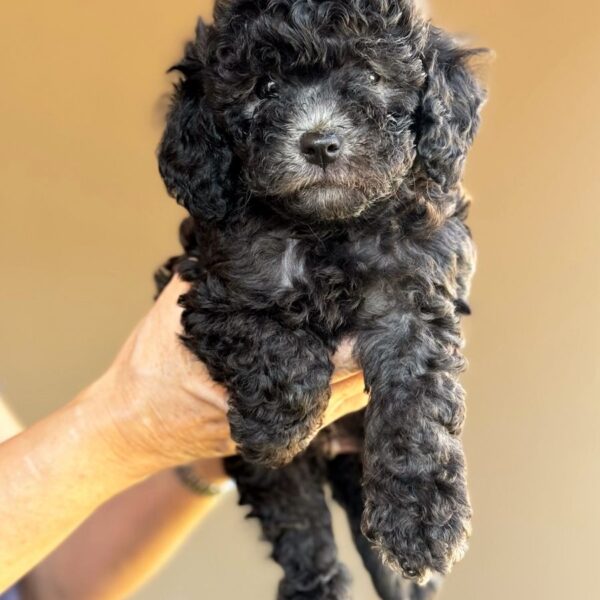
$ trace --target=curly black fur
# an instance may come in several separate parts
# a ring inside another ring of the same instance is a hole
[[[478,125],[484,93],[467,65],[475,51],[462,49],[450,36],[426,22],[408,0],[230,0],[217,3],[214,25],[199,23],[196,37],[175,69],[182,73],[159,152],[160,170],[170,193],[191,212],[182,232],[186,256],[170,264],[194,284],[183,298],[185,343],[229,390],[231,430],[242,456],[229,466],[239,482],[243,501],[250,503],[287,574],[279,592],[282,598],[346,598],[346,575],[337,560],[320,488],[322,474],[311,454],[295,458],[309,446],[319,428],[330,393],[331,355],[343,336],[357,339],[355,350],[371,397],[364,421],[362,498],[342,500],[355,526],[357,502],[364,504],[362,531],[374,543],[388,567],[420,581],[432,573],[446,573],[465,551],[471,516],[465,478],[465,461],[459,438],[464,416],[464,393],[456,378],[464,366],[459,316],[468,312],[467,296],[475,256],[466,220],[468,203],[459,185],[464,161]],[[298,140],[306,132],[338,136],[339,155],[333,164],[306,159]],[[354,533],[367,566],[374,564],[354,526]]]
[[[226,461],[227,472],[236,480],[240,494],[240,503],[253,506],[249,516],[260,520],[264,536],[273,546],[273,558],[283,567],[285,575],[279,587],[278,600],[345,600],[350,598],[349,591],[350,579],[345,567],[337,561],[337,552],[331,526],[331,519],[324,495],[324,469],[321,457],[315,452],[310,450],[298,456],[291,464],[279,469],[272,469],[247,462],[239,456]]]
[[[351,533],[356,547],[371,577],[374,587],[382,600],[429,600],[433,598],[441,583],[441,577],[436,577],[423,586],[417,586],[383,563],[375,549],[361,531],[361,521],[364,508],[361,486],[363,466],[359,454],[342,454],[329,461],[327,465],[327,476],[333,492],[333,497],[342,507],[346,512]]]

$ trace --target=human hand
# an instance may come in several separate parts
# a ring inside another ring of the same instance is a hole
[[[227,391],[211,379],[206,367],[191,354],[179,340],[181,309],[178,304],[179,298],[190,286],[175,276],[164,290],[148,313],[131,334],[106,374],[92,386],[102,397],[118,435],[114,441],[117,453],[132,463],[132,469],[141,471],[144,476],[163,468],[190,462],[196,459],[230,455],[235,453],[235,445],[230,436],[227,414]],[[352,358],[352,342],[344,341],[332,359],[336,369],[332,381],[332,396],[323,420],[323,426],[365,406],[367,400],[362,376]]]

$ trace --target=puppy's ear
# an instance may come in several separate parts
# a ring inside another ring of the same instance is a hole
[[[478,128],[480,118],[479,113],[485,98],[485,93],[469,67],[469,59],[485,50],[466,50],[458,46],[449,36],[438,29],[431,28],[424,60],[427,73],[427,80],[417,119],[417,155],[427,177],[439,184],[445,192],[457,183],[461,177],[466,156]]]
[[[187,45],[184,59],[170,70],[182,72],[183,78],[176,86],[163,137],[158,150],[159,170],[169,193],[194,216],[206,220],[216,220],[224,217],[227,210],[227,182],[232,159],[231,150],[216,126],[212,111],[205,94],[206,87],[207,40],[210,29],[200,20],[197,27],[195,40]]]

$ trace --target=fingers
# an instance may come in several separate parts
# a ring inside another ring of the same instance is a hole
[[[175,297],[176,299],[181,295],[187,292],[190,288],[190,284],[181,279],[181,278],[176,272],[170,281],[164,289],[161,296],[166,293],[171,297]]]
[[[182,308],[178,302],[180,296],[188,292],[191,286],[175,274],[157,298],[151,310],[170,332],[175,331],[177,334],[182,333],[181,318]]]
[[[359,369],[347,369],[336,369],[333,373],[331,380],[331,384],[335,385],[342,382],[352,378],[353,377],[362,373]]]
[[[336,381],[332,382],[332,392],[331,399],[338,403],[342,403],[355,396],[364,394],[364,381],[362,372],[359,371]]]
[[[345,415],[363,408],[367,405],[368,396],[364,390],[364,382],[362,373],[358,372],[334,383],[332,386],[332,391],[331,398],[324,417],[324,425],[327,425]]]
[[[210,404],[224,413],[227,409],[227,393],[225,388],[212,380],[204,364],[185,348],[177,335],[182,333],[181,316],[182,309],[178,303],[179,297],[190,289],[190,284],[182,280],[176,273],[165,288],[157,300],[154,307],[158,312],[156,329],[154,333],[154,346],[159,335],[163,334],[165,347],[163,354],[163,363],[177,380],[177,384],[194,396]]]

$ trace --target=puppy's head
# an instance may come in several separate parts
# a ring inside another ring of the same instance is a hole
[[[402,184],[447,190],[460,179],[464,159],[475,132],[483,93],[466,65],[470,52],[460,49],[447,35],[425,22],[409,0],[223,0],[217,4],[213,26],[198,25],[196,40],[188,45],[184,59],[175,68],[182,73],[159,152],[160,169],[170,193],[194,215],[207,219],[224,218],[237,198],[257,196],[279,213],[308,220],[342,220],[358,216],[371,206],[394,198]]]

